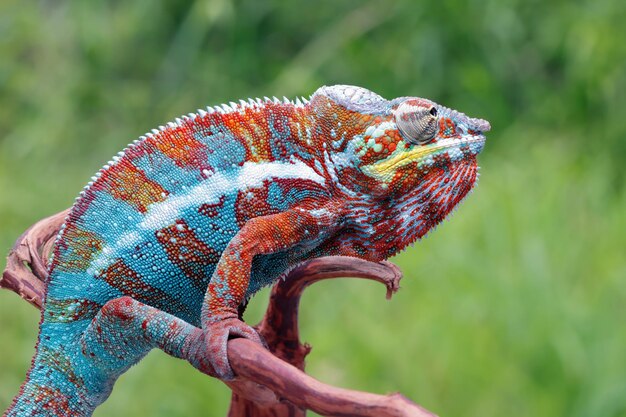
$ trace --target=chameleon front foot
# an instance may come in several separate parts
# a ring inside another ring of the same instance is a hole
[[[245,338],[261,345],[267,348],[266,344],[256,330],[239,319],[234,317],[229,317],[222,319],[217,319],[207,324],[204,330],[206,349],[209,361],[213,367],[217,377],[222,380],[227,381],[234,379],[235,375],[228,361],[227,346],[229,340],[235,338]]]

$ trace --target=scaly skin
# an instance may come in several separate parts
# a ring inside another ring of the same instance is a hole
[[[406,97],[388,101],[365,89],[348,86],[321,87],[308,101],[257,100],[208,109],[182,118],[139,139],[98,172],[78,198],[57,239],[50,268],[50,279],[41,319],[38,345],[28,377],[5,416],[87,416],[108,397],[116,378],[156,346],[179,358],[190,348],[185,323],[203,327],[205,355],[222,379],[233,377],[225,352],[229,334],[262,342],[254,330],[237,318],[238,307],[260,289],[270,284],[302,260],[329,255],[353,256],[373,261],[385,260],[421,237],[440,222],[469,193],[477,178],[476,155],[481,151],[489,124],[422,99]]]

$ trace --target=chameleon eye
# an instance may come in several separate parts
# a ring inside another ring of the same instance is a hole
[[[414,104],[410,102],[404,102],[399,105],[394,113],[396,124],[404,138],[411,143],[416,144],[425,144],[431,141],[434,137],[437,131],[437,108],[431,104],[424,105],[418,104]]]

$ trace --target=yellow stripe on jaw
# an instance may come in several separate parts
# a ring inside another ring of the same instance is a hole
[[[424,146],[414,146],[413,149],[408,150],[404,150],[402,146],[398,146],[398,149],[391,155],[387,158],[374,164],[362,167],[362,169],[366,174],[379,180],[388,181],[392,179],[393,177],[392,173],[396,170],[401,167],[425,158],[441,150],[450,147],[449,143],[443,144],[436,144]]]

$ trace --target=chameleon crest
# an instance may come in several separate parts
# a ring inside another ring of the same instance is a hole
[[[309,100],[256,99],[198,110],[142,136],[101,169],[79,195],[55,243],[36,352],[28,376],[5,416],[89,416],[108,396],[116,379],[155,346],[178,358],[188,358],[191,351],[202,356],[192,363],[208,362],[222,380],[234,377],[225,352],[229,336],[245,337],[262,343],[255,331],[238,318],[238,308],[259,289],[274,282],[299,263],[312,258],[330,255],[352,256],[374,261],[388,258],[420,238],[447,216],[472,188],[477,178],[476,155],[482,150],[490,123],[475,119],[422,98],[408,97],[386,100],[371,91],[357,87],[340,85],[318,89]],[[182,330],[188,324],[202,328],[202,340],[193,339]]]

